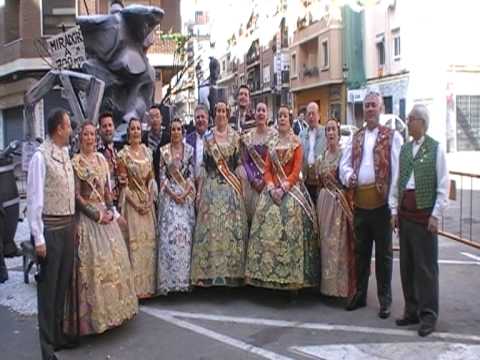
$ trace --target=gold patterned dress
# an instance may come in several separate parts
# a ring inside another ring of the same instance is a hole
[[[247,260],[245,279],[246,283],[254,286],[279,289],[296,289],[317,286],[319,278],[319,252],[317,240],[317,231],[315,210],[308,193],[300,178],[303,155],[302,147],[297,137],[292,132],[287,143],[282,144],[278,142],[272,145],[267,156],[264,176],[267,186],[261,194],[258,203],[252,223],[248,245]],[[288,182],[290,190],[285,193],[279,205],[273,201],[269,189],[278,188],[282,182]]]
[[[321,251],[321,291],[324,295],[340,297],[351,297],[356,289],[355,260],[352,221],[352,212],[343,187],[337,178],[338,165],[341,157],[341,150],[331,154],[327,149],[323,158],[318,165],[319,173],[322,186],[317,201],[317,211],[319,223],[319,243]]]
[[[119,173],[127,176],[127,185],[121,190],[119,202],[122,214],[127,221],[128,233],[127,244],[134,275],[137,297],[142,298],[150,298],[156,293],[156,221],[154,205],[151,200],[156,198],[156,185],[152,165],[152,156],[150,151],[143,143],[140,147],[140,156],[134,156],[130,146],[126,145],[119,153]],[[145,214],[141,214],[137,209],[149,206]]]
[[[240,180],[234,172],[239,164],[240,157],[239,148],[239,136],[230,126],[228,130],[228,143],[217,143],[213,132],[206,133],[205,138],[204,165],[205,169],[201,187],[200,200],[194,236],[192,255],[192,285],[203,286],[234,286],[242,284],[244,275],[246,243],[248,233],[246,213]]]
[[[136,296],[133,276],[126,246],[116,219],[106,225],[98,223],[101,211],[111,207],[111,195],[108,176],[108,165],[105,159],[100,153],[96,153],[94,157],[95,161],[89,161],[80,154],[73,158],[72,163],[75,173],[76,203],[79,210],[77,214],[77,229],[75,253],[75,263],[71,298],[68,302],[66,316],[66,332],[75,335],[85,335],[102,333],[110,328],[118,326],[135,315],[138,311],[138,301]]]

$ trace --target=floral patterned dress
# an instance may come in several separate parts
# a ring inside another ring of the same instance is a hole
[[[354,294],[356,287],[354,243],[352,221],[352,212],[343,187],[337,178],[338,165],[342,154],[341,150],[331,154],[327,149],[323,158],[318,165],[319,173],[322,186],[317,201],[317,210],[319,225],[319,243],[321,251],[321,277],[320,288],[322,293],[329,296],[349,297]]]
[[[319,273],[319,253],[316,228],[316,219],[309,195],[300,179],[303,155],[302,147],[297,137],[292,133],[288,144],[275,144],[270,150],[266,160],[265,181],[267,186],[260,196],[255,214],[253,218],[248,246],[245,282],[253,286],[280,289],[298,289],[318,285]],[[291,188],[283,197],[280,205],[275,204],[268,189],[279,185],[280,174],[272,158],[276,158]]]
[[[97,222],[100,218],[100,211],[111,206],[111,195],[108,176],[108,165],[105,159],[100,153],[95,153],[95,161],[89,161],[80,154],[75,156],[72,161],[75,173],[76,203],[79,210],[77,214],[77,228],[72,295],[67,307],[66,317],[66,332],[75,335],[85,335],[101,333],[113,327],[118,326],[135,315],[138,311],[138,306],[133,275],[125,242],[119,227],[115,220],[108,224],[101,224]]]
[[[194,240],[192,254],[192,284],[199,286],[236,286],[242,284],[245,270],[245,262],[246,242],[248,234],[246,211],[243,196],[238,190],[233,187],[221,173],[214,158],[215,154],[207,145],[207,139],[204,154],[204,167],[197,221],[194,234]],[[229,126],[228,131],[228,143],[217,143],[219,152],[225,161],[223,165],[227,167],[232,174],[239,164],[240,157],[239,144],[239,135]]]
[[[156,219],[154,206],[152,201],[147,214],[141,214],[137,208],[147,206],[151,199],[156,199],[156,185],[152,165],[152,156],[150,151],[143,143],[140,149],[141,159],[134,157],[130,146],[126,145],[119,153],[119,174],[126,175],[128,184],[121,190],[119,201],[121,211],[127,222],[128,232],[127,244],[134,275],[137,297],[142,298],[148,298],[156,294],[156,255],[157,251],[156,240]]]
[[[189,183],[194,190],[193,147],[184,143],[183,159],[173,159],[171,156],[170,143],[160,148],[159,175],[160,187],[158,199],[158,232],[159,236],[157,293],[163,295],[173,291],[189,291],[190,285],[192,239],[195,222],[195,210],[194,206],[195,192],[193,191],[184,204],[177,204],[167,192],[167,188],[179,195],[184,192],[183,181],[177,178],[180,173],[184,181]]]

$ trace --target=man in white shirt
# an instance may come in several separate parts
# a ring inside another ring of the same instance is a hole
[[[340,164],[339,176],[343,184],[354,191],[354,232],[356,240],[355,250],[356,254],[357,290],[346,309],[350,311],[366,306],[373,242],[375,242],[375,269],[377,284],[377,294],[380,306],[378,316],[383,319],[390,317],[390,308],[392,300],[391,289],[391,283],[393,262],[392,233],[390,222],[390,211],[388,205],[388,197],[391,178],[398,166],[398,155],[403,141],[399,133],[379,124],[379,119],[383,106],[382,96],[376,92],[368,92],[363,103],[366,126],[359,130],[351,139],[344,150]]]
[[[67,112],[63,110],[55,110],[49,115],[47,123],[49,137],[38,149],[33,156],[29,166],[27,185],[27,215],[38,261],[40,265],[40,271],[37,280],[39,334],[43,360],[57,359],[55,351],[69,345],[68,341],[63,331],[64,308],[68,289],[72,280],[74,249],[74,226],[75,196],[74,175],[67,148],[71,131],[70,119]]]
[[[409,114],[407,124],[413,140],[402,146],[399,159],[399,166],[392,178],[392,186],[389,198],[389,204],[392,215],[392,227],[399,228],[400,246],[400,266],[405,305],[403,317],[395,321],[398,326],[403,326],[421,323],[417,333],[423,337],[428,335],[434,331],[438,315],[439,280],[438,275],[438,241],[437,236],[439,220],[448,204],[448,189],[449,183],[445,152],[439,143],[426,134],[429,123],[429,114],[427,108],[423,105],[415,105]]]
[[[325,128],[320,125],[319,109],[318,104],[314,102],[310,102],[307,107],[306,112],[308,127],[302,130],[299,136],[302,143],[304,156],[303,161],[302,175],[307,189],[314,204],[316,203],[318,192],[319,181],[316,164],[317,160],[323,156],[326,146],[326,141]]]

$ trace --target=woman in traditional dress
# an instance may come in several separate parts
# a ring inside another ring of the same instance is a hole
[[[197,222],[195,227],[192,257],[192,284],[199,286],[234,286],[242,284],[245,270],[245,245],[248,234],[246,213],[241,183],[235,171],[240,164],[239,135],[228,125],[229,109],[225,102],[218,102],[215,107],[215,127],[205,135],[204,158],[204,176],[200,179],[199,189]]]
[[[121,218],[112,203],[108,164],[103,156],[96,151],[96,133],[94,125],[89,122],[84,122],[80,131],[80,153],[74,156],[72,162],[75,173],[75,183],[76,205],[79,210],[77,219],[76,252],[72,291],[67,313],[66,328],[67,332],[74,335],[85,335],[102,333],[110,328],[118,326],[135,315],[138,311],[138,302],[135,291],[135,286],[127,249],[120,229],[117,220]]]
[[[321,291],[324,295],[348,298],[354,294],[356,287],[354,241],[353,236],[352,211],[346,197],[346,193],[337,176],[339,163],[342,153],[339,143],[340,125],[336,120],[329,120],[326,125],[327,148],[322,159],[317,165],[321,182],[321,188],[317,202],[317,210],[319,225],[319,241],[321,252]]]
[[[127,231],[128,235],[127,244],[134,275],[136,291],[138,298],[148,298],[156,294],[156,224],[154,204],[157,195],[157,191],[152,164],[152,153],[141,141],[141,122],[134,118],[129,121],[127,134],[129,145],[125,145],[118,155],[119,175],[127,179],[127,183],[121,190],[119,201],[121,211],[127,222]]]
[[[300,174],[302,166],[303,152],[300,141],[291,129],[289,117],[289,108],[281,107],[278,114],[278,138],[270,148],[266,158],[264,179],[266,186],[260,196],[252,223],[248,245],[247,260],[245,280],[247,284],[262,287],[280,289],[298,289],[318,285],[319,267],[319,255],[318,250],[316,217],[313,205],[305,188],[300,178]]]
[[[190,287],[190,279],[192,240],[193,231],[195,223],[195,194],[193,156],[193,147],[183,142],[182,122],[177,117],[171,122],[170,133],[171,143],[160,147],[159,175],[158,220],[159,237],[158,260],[158,270],[157,293],[163,295],[173,291],[188,291]]]
[[[267,105],[261,102],[257,104],[255,113],[256,127],[250,131],[244,133],[241,138],[242,170],[241,175],[248,219],[250,223],[253,217],[259,195],[264,189],[265,183],[263,178],[265,169],[265,161],[268,150],[268,144],[272,142],[277,135],[277,131],[267,126],[268,121],[267,114]]]

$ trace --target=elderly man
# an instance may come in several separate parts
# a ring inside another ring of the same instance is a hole
[[[200,175],[200,170],[203,163],[203,152],[204,146],[203,137],[208,127],[208,123],[209,117],[208,109],[204,104],[199,104],[195,109],[194,113],[195,121],[195,131],[186,136],[186,142],[193,147],[194,151],[194,175],[196,180]]]
[[[389,198],[389,203],[392,215],[392,226],[399,228],[400,246],[400,266],[405,305],[403,317],[395,321],[398,326],[403,326],[421,323],[417,333],[423,337],[428,335],[434,331],[438,315],[439,280],[438,275],[438,242],[437,238],[438,224],[448,201],[448,189],[449,183],[445,152],[438,142],[426,134],[429,123],[429,114],[427,108],[422,105],[415,105],[409,114],[407,125],[413,140],[402,146],[399,161],[399,169],[393,174],[392,187]]]
[[[303,168],[302,171],[305,184],[313,202],[316,204],[318,192],[319,180],[315,164],[319,157],[323,156],[326,146],[326,137],[324,127],[320,125],[319,110],[318,104],[314,102],[310,102],[307,107],[306,112],[308,127],[303,129],[299,136],[304,150]]]
[[[37,280],[39,334],[43,360],[58,359],[53,352],[69,344],[62,330],[67,289],[71,286],[74,252],[74,228],[75,192],[74,175],[67,148],[71,131],[70,119],[67,112],[63,110],[56,110],[49,115],[47,123],[49,137],[38,149],[33,156],[29,165],[27,185],[27,216],[41,270]]]
[[[356,240],[357,290],[346,309],[350,311],[366,306],[373,242],[375,242],[375,268],[377,284],[377,294],[380,305],[379,317],[386,320],[390,315],[390,308],[392,300],[391,285],[393,259],[392,242],[392,230],[390,224],[390,211],[388,205],[388,197],[390,186],[391,176],[398,168],[398,155],[403,141],[399,133],[379,124],[379,119],[383,106],[382,96],[376,92],[368,92],[363,103],[366,125],[355,134],[347,145],[341,159],[339,175],[342,183],[354,191],[354,232]]]
[[[236,111],[232,115],[229,121],[232,127],[240,133],[250,129],[256,126],[254,114],[252,112],[250,108],[250,88],[246,85],[240,85],[237,96],[237,102],[238,106]]]

